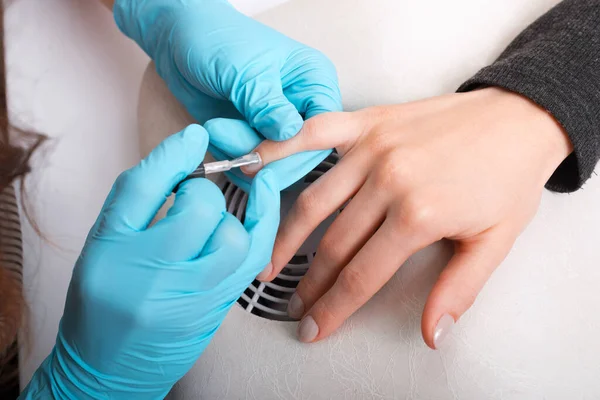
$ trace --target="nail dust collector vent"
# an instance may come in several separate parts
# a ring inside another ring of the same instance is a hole
[[[272,320],[291,321],[286,312],[288,302],[299,282],[305,274],[315,255],[318,244],[327,229],[339,211],[323,222],[310,236],[287,265],[273,281],[265,283],[254,280],[238,300],[238,304],[242,306],[245,310],[255,315]],[[292,206],[299,194],[309,185],[335,165],[340,157],[336,153],[332,153],[302,180],[281,193],[281,214],[282,220]],[[228,212],[237,217],[240,221],[244,221],[246,207],[248,196],[245,192],[226,179],[221,186],[226,202]]]

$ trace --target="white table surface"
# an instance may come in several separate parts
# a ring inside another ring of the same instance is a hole
[[[29,330],[30,347],[22,357],[21,380],[27,382],[53,346],[71,272],[88,230],[95,219],[106,194],[119,172],[135,164],[139,157],[136,111],[142,73],[148,62],[147,56],[117,30],[109,11],[93,0],[18,0],[9,5],[6,18],[9,100],[13,123],[47,134],[52,139],[43,156],[36,159],[35,172],[29,179],[29,200],[32,204],[33,216],[48,241],[42,241],[30,227],[24,226],[25,252],[25,286],[31,314]],[[237,0],[231,2],[247,13],[257,12],[285,0]]]

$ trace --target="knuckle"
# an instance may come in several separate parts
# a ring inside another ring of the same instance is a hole
[[[303,136],[304,140],[311,141],[319,137],[320,126],[325,122],[327,118],[326,114],[321,114],[309,119],[304,122],[301,132]]]
[[[352,268],[345,268],[338,277],[337,283],[339,284],[343,292],[351,295],[351,299],[364,299],[367,295],[367,289],[366,280],[364,274],[357,270]]]
[[[136,166],[121,173],[116,180],[116,188],[119,193],[125,191],[133,193],[141,198],[149,196],[155,191],[156,183],[146,177],[142,174],[139,166]]]
[[[356,111],[356,113],[362,115],[365,119],[374,121],[378,121],[382,119],[388,115],[387,106],[370,106],[363,109]]]
[[[368,138],[368,146],[373,154],[385,154],[382,161],[386,161],[383,165],[391,164],[389,165],[394,165],[394,163],[388,161],[395,161],[393,160],[389,160],[393,154],[389,152],[391,146],[394,139],[393,135],[386,134],[385,131],[375,130]]]
[[[328,234],[324,236],[319,245],[317,251],[318,256],[321,257],[330,263],[337,264],[341,262],[345,259],[346,253],[343,248],[340,244],[340,240],[333,235]]]
[[[321,299],[315,306],[315,314],[318,314],[319,318],[319,322],[320,330],[324,327],[328,327],[328,326],[333,324],[341,318],[340,312],[333,307],[327,302]]]
[[[414,229],[429,229],[434,222],[435,216],[435,207],[428,197],[417,194],[410,194],[402,202],[400,214],[400,222]]]
[[[227,240],[226,243],[228,250],[232,256],[241,255],[245,258],[250,246],[250,239],[249,235],[239,220],[227,212],[219,228],[223,231],[222,233]]]
[[[319,284],[311,273],[307,273],[301,280],[298,285],[296,289],[299,296],[305,301],[318,291]]]
[[[115,185],[117,189],[122,189],[128,186],[134,182],[135,182],[136,168],[137,167],[133,167],[120,173],[115,182]]]
[[[375,186],[380,189],[395,190],[406,187],[413,178],[414,180],[414,170],[410,162],[403,158],[400,153],[396,151],[397,152],[391,152],[382,157],[375,170],[374,181],[375,179]]]
[[[297,216],[303,218],[309,217],[314,214],[318,209],[320,201],[317,195],[312,187],[308,187],[298,196],[296,206],[297,210]]]

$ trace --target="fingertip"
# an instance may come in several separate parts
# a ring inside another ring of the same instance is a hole
[[[252,120],[252,127],[256,128],[264,137],[271,140],[280,141],[286,140],[293,137],[299,132],[303,125],[304,121],[302,117],[295,108],[282,93],[279,97],[269,102],[267,106],[256,114]]]
[[[184,146],[185,153],[189,159],[189,164],[192,171],[201,163],[205,156],[209,145],[209,135],[205,128],[197,124],[191,124],[178,133]]]
[[[191,124],[186,127],[180,132],[182,140],[186,141],[186,144],[199,146],[203,147],[205,152],[208,146],[209,142],[209,136],[207,130],[203,126],[196,124]]]
[[[421,331],[423,339],[426,345],[433,350],[436,350],[433,340],[434,324],[432,323],[430,318],[427,318],[427,314],[425,312],[421,319]]]
[[[272,277],[270,280],[269,278],[272,273],[273,269],[273,265],[272,263],[268,263],[266,267],[257,275],[256,279],[262,282],[268,282],[272,280]]]
[[[262,139],[258,133],[252,129],[246,121],[234,119],[218,118],[207,121],[204,125],[212,146],[218,149],[229,157],[238,157],[247,154],[255,148],[261,143]]]
[[[241,172],[250,177],[254,176],[262,169],[265,164],[264,165],[264,160],[257,147],[257,149],[252,150],[252,153],[257,155],[258,157],[258,163],[245,166],[244,166],[240,168]],[[260,149],[260,144],[259,147]]]
[[[189,134],[191,138],[200,139],[200,142],[208,144],[208,133],[206,129],[202,126],[198,124],[190,124],[181,131],[186,138]]]
[[[452,310],[455,305],[444,299],[447,295],[443,280],[438,279],[438,282],[434,285],[425,305],[421,321],[421,329],[423,339],[427,346],[434,350],[438,350],[441,344],[451,331],[452,326],[448,326],[448,316],[456,312]],[[452,323],[458,319],[452,316]]]

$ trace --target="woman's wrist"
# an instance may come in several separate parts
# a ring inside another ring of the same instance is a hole
[[[567,133],[558,121],[545,109],[526,97],[499,87],[489,87],[479,91],[483,101],[489,101],[495,115],[497,122],[507,134],[515,133],[520,135],[519,142],[524,146],[529,147],[536,156],[531,161],[540,160],[544,182],[545,183],[556,169],[573,150],[573,146]]]

